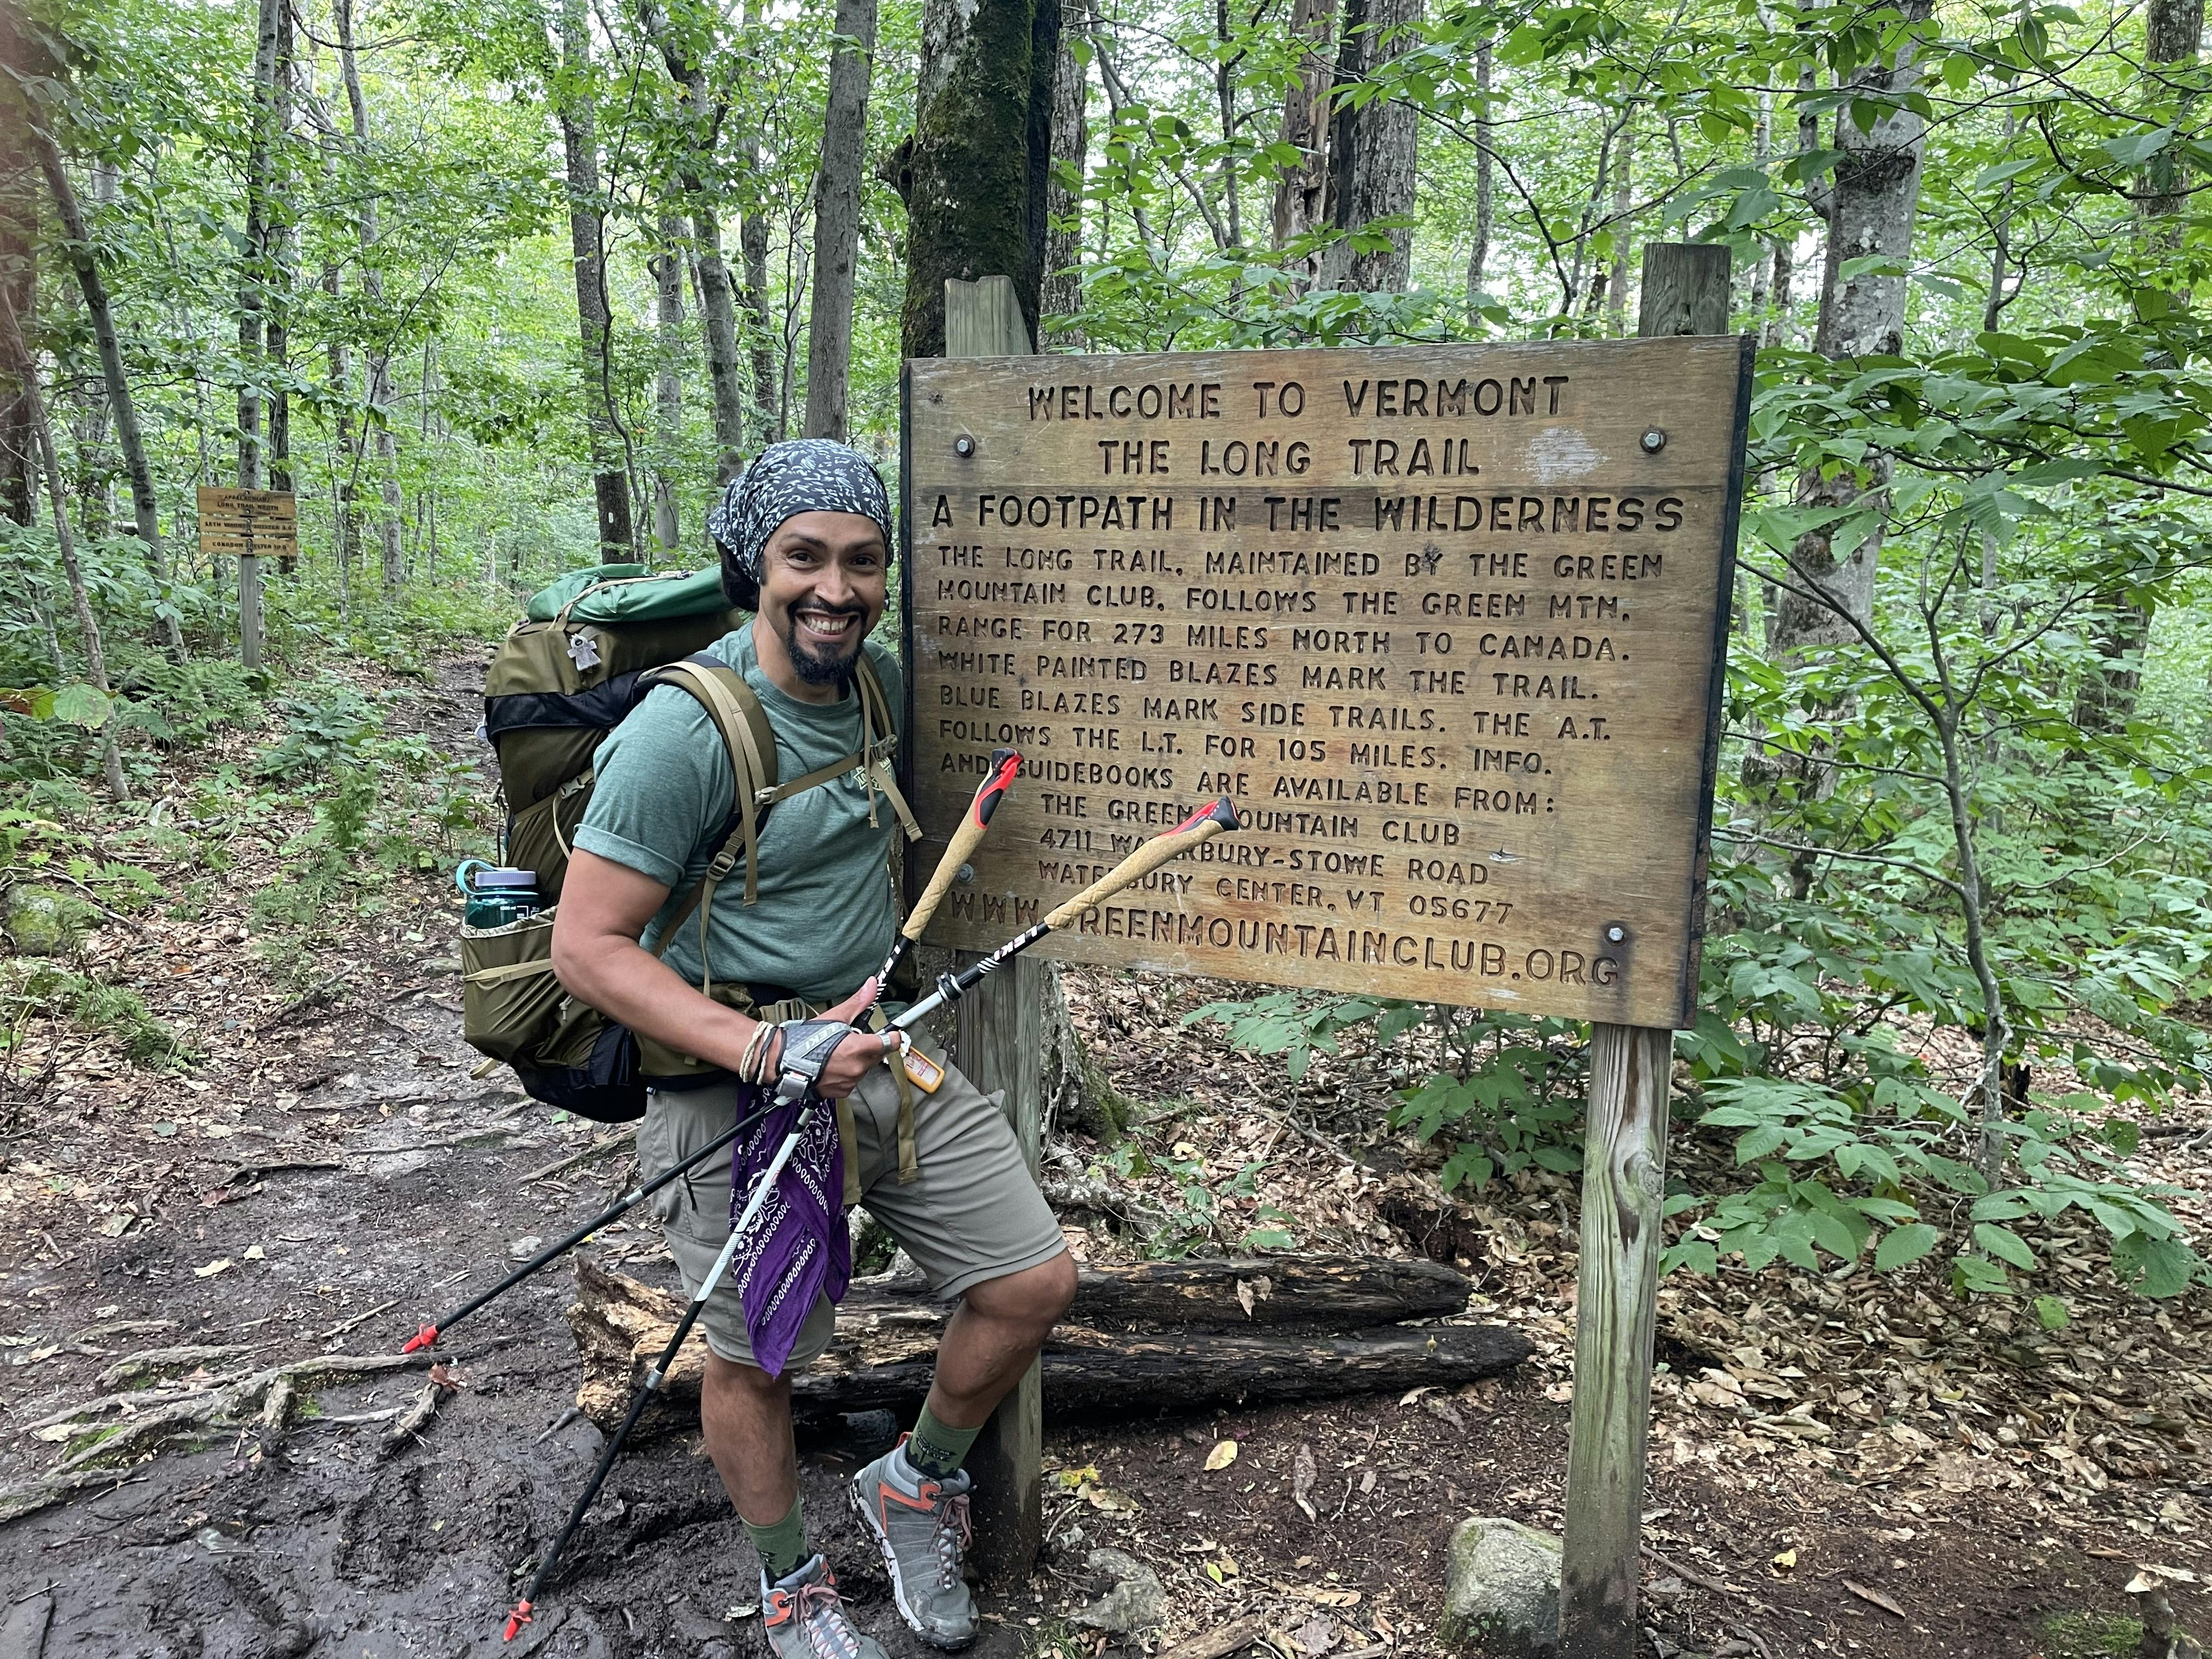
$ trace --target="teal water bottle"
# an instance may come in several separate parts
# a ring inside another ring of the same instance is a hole
[[[540,908],[534,871],[493,866],[483,860],[465,860],[457,872],[457,885],[467,898],[464,924],[471,928],[498,928],[536,915]]]

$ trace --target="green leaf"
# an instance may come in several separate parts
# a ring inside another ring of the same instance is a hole
[[[1875,1250],[1875,1265],[1878,1270],[1886,1272],[1906,1266],[1929,1255],[1940,1239],[1939,1229],[1926,1223],[1915,1223],[1893,1229],[1884,1235]]]
[[[1963,1294],[2010,1294],[2014,1286],[2003,1268],[1986,1257],[1971,1253],[1960,1253],[1953,1261],[1954,1287]]]
[[[1706,1277],[1716,1277],[1719,1269],[1717,1245],[1706,1240],[1689,1238],[1673,1245],[1662,1253],[1661,1269],[1662,1277],[1682,1267]]]
[[[2112,1249],[2114,1269],[2124,1284],[2144,1297],[2157,1299],[2175,1296],[2188,1288],[2203,1265],[2193,1251],[2176,1238],[2154,1238],[2145,1233],[2136,1232],[2117,1240]]]
[[[1782,1144],[1786,1135],[1783,1127],[1769,1124],[1753,1129],[1739,1139],[1735,1151],[1738,1165],[1748,1164],[1772,1152]]]
[[[1295,1248],[1296,1240],[1290,1232],[1279,1228],[1252,1228],[1244,1232],[1242,1243],[1250,1249],[1286,1250]]]
[[[2043,1295],[2034,1298],[2032,1305],[2039,1321],[2045,1329],[2055,1332],[2064,1329],[2070,1320],[2065,1302],[2055,1296]]]
[[[2009,1229],[1994,1223],[1982,1222],[1976,1224],[1972,1231],[1975,1242],[1991,1255],[2024,1271],[2033,1271],[2039,1263],[2030,1247]]]
[[[112,711],[112,699],[94,687],[86,684],[76,684],[58,689],[55,694],[52,704],[53,717],[64,722],[95,731],[106,723]]]

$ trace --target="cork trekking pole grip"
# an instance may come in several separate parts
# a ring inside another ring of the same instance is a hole
[[[918,941],[944,896],[984,836],[994,812],[1003,800],[1022,763],[1022,757],[1012,748],[999,748],[991,756],[990,770],[951,836],[927,884],[920,894],[901,933],[905,940]]]
[[[1042,925],[1048,929],[1060,929],[1079,919],[1085,911],[1137,882],[1158,868],[1213,836],[1241,827],[1232,802],[1224,796],[1140,846],[1095,883],[1047,915]]]

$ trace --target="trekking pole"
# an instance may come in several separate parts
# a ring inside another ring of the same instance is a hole
[[[908,945],[919,939],[942,899],[983,837],[992,817],[1010,787],[1023,761],[1017,750],[1001,747],[991,752],[988,772],[945,849],[927,885],[922,890],[876,977],[878,999]]]
[[[741,1244],[745,1233],[775,1187],[821,1102],[810,1094],[797,1119],[754,1186],[744,1208],[709,1271],[702,1280],[658,1359],[638,1383],[619,1427],[610,1439],[584,1491],[580,1494],[562,1530],[544,1554],[525,1593],[507,1617],[503,1640],[511,1642],[531,1620],[534,1602],[567,1546],[581,1524],[628,1437],[666,1377],[681,1347]]]
[[[743,1119],[691,1155],[650,1181],[644,1182],[618,1197],[611,1207],[539,1252],[494,1285],[430,1323],[424,1324],[403,1346],[401,1352],[409,1354],[433,1345],[451,1328],[625,1213],[630,1207],[692,1170],[766,1117],[775,1108],[771,1105]]]
[[[902,1031],[962,997],[984,977],[1054,931],[1079,920],[1086,911],[1212,837],[1242,827],[1232,802],[1224,796],[1152,839],[1143,843],[1095,883],[1047,915],[1042,921],[982,957],[958,975],[939,975],[933,990],[890,1023]]]
[[[775,1109],[771,1105],[744,1119],[660,1175],[621,1194],[608,1209],[538,1253],[492,1286],[436,1320],[424,1325],[403,1346],[402,1353],[410,1353],[435,1344],[442,1334],[624,1214],[630,1207],[708,1161]],[[877,976],[878,996],[908,943],[920,937],[943,897],[980,841],[1020,765],[1022,757],[1013,750],[1002,748],[993,751],[988,772]]]
[[[745,1208],[708,1273],[703,1277],[660,1355],[635,1389],[628,1408],[561,1532],[547,1551],[524,1595],[508,1615],[503,1640],[512,1641],[531,1618],[537,1598],[594,1499],[627,1437],[664,1382],[685,1339],[741,1245],[743,1237],[795,1150],[811,1114],[820,1107],[809,1083],[803,1110],[750,1194]],[[1240,827],[1232,804],[1225,797],[1139,848],[1095,884],[958,976],[941,975],[936,991],[890,1023],[902,1030],[965,993],[990,971],[1112,895],[1213,836]],[[825,1033],[817,1053],[799,1061],[817,1076],[835,1044]],[[796,1071],[787,1071],[778,1092],[779,1104],[788,1100],[800,1080]]]

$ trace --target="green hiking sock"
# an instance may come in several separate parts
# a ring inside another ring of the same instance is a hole
[[[801,1502],[796,1496],[787,1516],[771,1525],[763,1526],[744,1520],[744,1526],[755,1547],[766,1577],[772,1584],[791,1575],[811,1559],[804,1527]]]
[[[906,1460],[917,1472],[933,1479],[943,1479],[958,1472],[967,1453],[981,1432],[981,1428],[962,1429],[948,1426],[934,1417],[925,1402],[915,1426],[903,1449]]]

